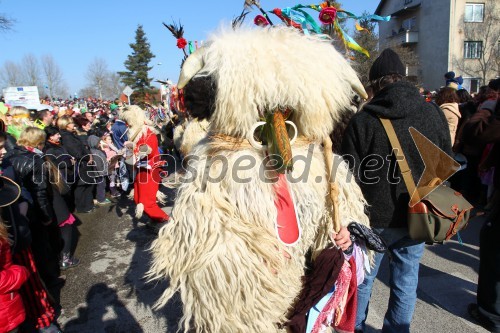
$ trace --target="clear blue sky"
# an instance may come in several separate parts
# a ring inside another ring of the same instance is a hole
[[[185,39],[190,40],[204,40],[209,33],[224,23],[230,23],[231,19],[239,14],[243,8],[244,0],[221,0],[215,1],[185,0],[180,1],[168,0],[119,0],[76,0],[0,0],[0,13],[16,20],[13,31],[0,34],[0,42],[2,49],[0,53],[0,66],[8,60],[18,63],[25,54],[32,53],[39,59],[46,54],[51,54],[61,69],[71,94],[77,92],[86,85],[85,74],[90,63],[96,58],[101,58],[107,61],[109,71],[124,71],[124,62],[131,51],[129,44],[134,42],[135,30],[140,23],[143,27],[155,57],[150,64],[155,66],[150,73],[150,77],[177,81],[182,53],[175,45],[175,39],[162,24],[180,20],[185,29]],[[360,14],[365,10],[373,14],[379,0],[341,0],[344,9]],[[278,7],[282,8],[299,4],[320,3],[320,1],[261,0],[261,6],[268,11]],[[246,21],[252,20],[259,12],[255,8],[248,16]],[[279,18],[271,16],[272,22],[278,22]]]

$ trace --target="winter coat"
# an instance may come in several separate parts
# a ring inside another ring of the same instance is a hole
[[[57,145],[47,141],[44,148],[44,152],[46,157],[52,162],[56,165],[64,179],[70,182],[72,182],[75,171],[75,165],[71,161],[72,157],[66,149],[61,144]]]
[[[468,153],[472,150],[475,153],[475,148],[465,144],[463,136],[463,130],[464,126],[475,112],[477,109],[477,105],[472,101],[467,101],[469,102],[459,104],[459,109],[461,116],[459,122],[454,144],[453,147],[453,151],[457,153],[462,153],[466,155],[471,155]],[[478,150],[482,150],[480,147]]]
[[[11,135],[17,140],[19,139],[21,133],[25,128],[27,126],[22,126],[20,127],[12,125],[9,125],[7,129],[7,133]]]
[[[48,174],[45,169],[43,163],[43,156],[29,151],[24,146],[17,146],[6,156],[15,173],[15,181],[22,188],[26,189],[31,197],[27,201],[32,200],[34,211],[30,210],[32,216],[44,223],[51,221],[53,217],[53,212],[49,194],[49,187]]]
[[[9,205],[2,208],[2,218],[4,222],[8,227],[9,237],[12,243],[11,248],[14,253],[18,253],[31,245],[32,239],[31,231],[27,217],[21,214],[19,207],[19,200]],[[8,160],[4,159],[0,167],[3,176],[15,181],[15,171]]]
[[[457,130],[460,118],[461,118],[461,112],[460,114],[458,103],[443,103],[440,107],[444,114],[446,118],[448,125],[451,141],[453,147],[454,144]]]
[[[484,109],[479,111],[471,117],[470,121],[464,125],[464,136],[468,138],[469,142],[473,143],[482,144],[494,143],[495,144],[490,154],[490,166],[494,166],[496,170],[500,170],[500,115],[494,115],[488,110]],[[495,172],[493,181],[495,188],[500,189],[500,172]]]
[[[409,132],[409,128],[413,127],[446,152],[451,155],[451,147],[450,138],[444,114],[435,104],[427,103],[412,84],[405,82],[396,82],[382,89],[362,110],[353,116],[345,132],[342,147],[345,160],[349,163],[355,177],[361,188],[368,205],[368,211],[370,215],[370,223],[372,227],[407,227],[407,211],[409,200],[409,195],[393,154],[389,140],[378,116],[390,119],[401,145],[416,185],[424,169],[424,165]],[[377,168],[369,164],[376,160]]]
[[[88,144],[93,157],[95,168],[94,172],[92,172],[93,177],[103,177],[108,175],[108,166],[107,157],[105,153],[100,149],[100,138],[91,134],[88,138]]]
[[[95,181],[92,176],[93,169],[94,170],[93,166],[88,164],[91,159],[91,153],[89,149],[82,142],[78,136],[71,132],[64,130],[60,130],[62,146],[66,149],[68,153],[76,159],[77,167],[77,181],[76,179],[78,185],[91,184]]]
[[[127,130],[127,125],[121,120],[116,120],[114,124],[113,124],[111,128],[112,138],[114,145],[119,149],[125,148],[124,147],[124,143],[128,140],[128,136],[126,132]]]
[[[18,292],[24,282],[28,279],[29,273],[25,267],[12,264],[10,247],[6,240],[1,239],[0,242],[0,333],[6,333],[18,327],[25,319],[25,312],[23,302],[19,293]]]
[[[111,147],[106,144],[105,144],[102,149],[106,156],[108,163],[112,158],[118,154],[116,147]],[[110,166],[110,168],[115,169],[119,168],[119,162],[115,162],[113,166]]]

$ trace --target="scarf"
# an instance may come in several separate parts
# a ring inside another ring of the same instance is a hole
[[[46,141],[56,146],[61,146],[61,142],[59,141],[60,142],[55,142],[49,139]]]
[[[43,155],[43,152],[37,148],[32,147],[28,146],[24,146],[25,149],[29,151],[38,155]]]

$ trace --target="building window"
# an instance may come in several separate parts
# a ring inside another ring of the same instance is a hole
[[[464,21],[467,22],[483,22],[484,12],[484,4],[476,3],[467,3],[465,9]]]
[[[476,93],[480,90],[479,89],[481,83],[481,79],[479,78],[470,78],[464,77],[463,79],[463,83],[462,87],[471,93]]]
[[[413,30],[416,26],[416,17],[412,17],[412,18],[407,19],[403,21],[402,25],[405,30]]]
[[[464,43],[464,58],[469,59],[476,59],[481,58],[482,54],[482,42],[480,41],[467,41],[465,42]]]

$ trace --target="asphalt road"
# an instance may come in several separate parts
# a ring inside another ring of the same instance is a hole
[[[66,284],[61,293],[61,303],[64,311],[58,319],[65,333],[82,333],[119,332],[136,333],[177,332],[177,322],[182,315],[180,299],[175,300],[162,309],[156,311],[152,309],[155,302],[165,288],[165,283],[149,283],[143,279],[151,258],[148,252],[148,248],[155,235],[145,226],[144,221],[136,221],[131,218],[130,202],[124,198],[120,202],[106,207],[102,207],[94,213],[80,216],[81,222],[79,226],[80,237],[76,254],[83,262],[77,267],[66,271]],[[476,333],[487,331],[473,323],[466,310],[468,304],[475,301],[479,260],[478,242],[480,228],[483,222],[481,218],[475,218],[462,234],[463,245],[454,240],[443,245],[427,246],[421,265],[417,304],[411,330],[415,333],[467,332]],[[373,291],[368,319],[369,332],[379,332],[389,297],[387,260],[384,260]],[[173,199],[173,194],[169,193],[169,199]]]

